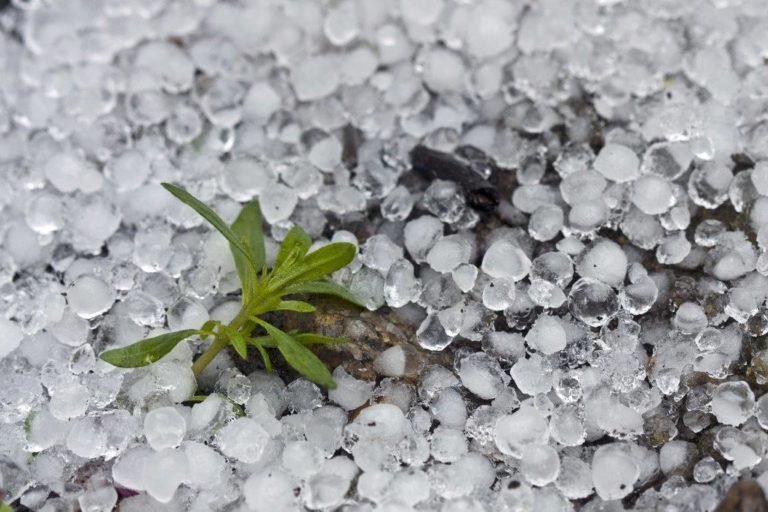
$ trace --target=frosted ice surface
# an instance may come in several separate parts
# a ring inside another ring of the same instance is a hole
[[[727,382],[719,384],[712,394],[711,411],[722,424],[738,426],[742,424],[753,415],[755,404],[754,394],[746,382],[740,381],[734,382]]]
[[[593,167],[607,179],[620,183],[631,181],[639,176],[639,160],[634,151],[626,146],[619,144],[606,144],[599,152],[593,163]]]
[[[67,291],[67,300],[69,305],[75,313],[83,318],[90,319],[104,313],[110,309],[116,298],[115,293],[111,286],[98,277],[87,274],[79,277],[74,281]]]
[[[434,245],[443,235],[443,224],[435,217],[424,215],[408,222],[404,229],[404,240],[405,246],[412,258],[418,263],[425,261],[429,251]]]
[[[216,443],[224,455],[241,461],[245,463],[252,463],[258,461],[264,452],[271,437],[258,422],[249,418],[238,418],[224,426],[216,435]]]
[[[374,362],[374,366],[381,375],[392,377],[399,377],[405,373],[407,359],[406,353],[400,345],[398,345],[387,349],[378,355]]]
[[[149,445],[154,449],[158,451],[168,448],[174,448],[179,446],[186,432],[186,420],[175,407],[161,407],[148,412],[144,419],[144,434]]]
[[[608,444],[598,448],[592,459],[592,477],[597,494],[604,500],[618,500],[631,493],[640,475],[640,468],[637,462],[624,446],[616,444]]]
[[[338,67],[334,58],[328,55],[317,56],[309,57],[298,63],[293,70],[291,78],[294,89],[298,98],[303,101],[316,100],[327,96],[335,91],[339,84],[340,79]]]
[[[499,450],[504,454],[521,457],[526,446],[546,443],[549,437],[549,430],[546,418],[535,408],[525,405],[513,414],[500,417],[495,424],[495,443]]]
[[[560,471],[560,461],[559,456],[556,450],[550,446],[546,445],[529,445],[524,448],[521,455],[521,472],[530,483],[539,487],[547,485],[556,479]]]
[[[482,399],[492,399],[497,397],[508,384],[510,379],[503,371],[497,361],[487,355],[487,354],[480,352],[468,356],[460,360],[458,364],[458,375],[461,380],[463,385],[470,391]]]
[[[419,279],[415,277],[413,265],[407,259],[400,259],[391,265],[387,273],[384,285],[384,296],[388,305],[392,307],[401,307],[417,299],[421,290],[421,283]]]
[[[633,204],[645,213],[653,215],[663,213],[670,209],[675,203],[675,199],[673,190],[669,182],[665,178],[650,174],[641,177],[633,182],[631,199]]]
[[[463,236],[459,235],[449,235],[438,240],[432,247],[428,253],[426,258],[427,262],[435,271],[442,272],[450,272],[460,265],[468,263],[471,253],[471,246]]]
[[[621,247],[613,241],[607,240],[601,240],[582,253],[575,270],[583,277],[597,279],[613,286],[617,287],[623,283],[626,273],[628,264],[627,257]]]
[[[551,316],[540,316],[536,321],[524,339],[530,347],[543,353],[549,355],[559,351],[566,347],[567,337],[565,329],[559,318]]]
[[[334,380],[338,386],[335,389],[329,390],[328,395],[330,400],[336,403],[346,410],[352,410],[358,408],[369,400],[373,393],[374,383],[357,379],[348,373],[340,366],[333,371]]]
[[[376,270],[386,275],[393,263],[399,260],[403,257],[403,248],[395,243],[386,235],[374,235],[367,240],[365,244],[361,247],[361,261],[368,267]]]
[[[489,247],[484,256],[482,262],[482,268],[484,272],[492,277],[499,278],[506,278],[516,281],[523,279],[529,272],[531,265],[531,261],[522,249],[511,242],[504,240],[499,240]]]
[[[288,219],[294,211],[298,202],[298,197],[295,190],[279,183],[268,188],[268,193],[262,193],[260,197],[261,210],[265,220],[273,224]]]
[[[23,331],[13,322],[5,318],[0,317],[0,358],[5,357],[16,349],[20,344],[24,336]]]

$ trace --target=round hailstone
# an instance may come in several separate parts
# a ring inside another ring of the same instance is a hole
[[[486,9],[484,4],[475,4],[476,6],[472,11],[465,38],[468,52],[481,59],[496,55],[507,49],[513,43],[513,30],[505,16],[499,16],[495,9],[493,11]]]
[[[768,161],[763,160],[756,163],[750,174],[751,180],[759,194],[763,196],[768,196]]]
[[[644,276],[639,278],[634,282],[623,288],[620,293],[619,299],[623,308],[634,315],[644,314],[652,307],[658,297],[658,288],[655,282],[650,277]]]
[[[695,342],[700,351],[716,351],[724,343],[724,335],[719,329],[712,327],[707,327],[700,331],[695,338]]]
[[[424,215],[406,223],[403,233],[405,247],[416,263],[424,262],[429,251],[434,245],[443,235],[443,224],[438,218],[428,215]]]
[[[537,353],[533,353],[529,358],[520,357],[510,370],[510,374],[516,385],[523,393],[533,396],[542,393],[548,393],[552,387],[552,371],[547,360]]]
[[[452,271],[461,264],[468,263],[471,253],[471,247],[468,241],[462,235],[449,235],[438,240],[427,255],[427,262],[435,271],[443,273]]]
[[[444,6],[444,0],[423,0],[416,2],[408,0],[400,0],[400,7],[403,19],[407,22],[422,25],[428,25],[434,23],[438,18]]]
[[[294,189],[289,188],[282,184],[275,184],[261,194],[259,198],[262,213],[264,218],[268,223],[273,224],[288,219],[293,212],[298,202],[298,197]]]
[[[248,478],[243,486],[242,491],[249,509],[255,512],[275,512],[295,510],[297,506],[294,494],[295,482],[286,472],[274,467],[268,467],[254,473]]]
[[[467,451],[467,438],[462,430],[446,427],[441,425],[437,427],[430,437],[431,453],[432,457],[439,462],[450,463],[458,461]]]
[[[495,423],[494,433],[495,444],[502,453],[520,458],[525,447],[534,444],[545,444],[549,437],[549,427],[546,419],[538,410],[531,406],[525,405],[513,414],[501,416]]]
[[[379,374],[388,377],[397,377],[401,376],[405,373],[406,365],[406,353],[400,345],[396,345],[387,349],[378,355],[374,361],[374,367]]]
[[[592,462],[592,477],[595,488],[599,496],[604,500],[616,500],[621,499],[631,493],[640,475],[640,468],[636,460],[619,444],[607,444],[599,447],[594,454]]]
[[[624,281],[628,265],[628,261],[626,255],[620,246],[614,242],[609,240],[602,240],[594,245],[584,253],[575,270],[583,277],[596,279],[615,287],[620,286]]]
[[[281,459],[283,467],[287,469],[290,473],[300,478],[305,479],[314,474],[320,471],[325,460],[322,451],[318,447],[307,441],[301,440],[287,442],[283,449]]]
[[[175,407],[161,407],[150,411],[145,415],[143,427],[145,436],[149,445],[154,449],[159,451],[168,448],[174,448],[180,445],[186,432],[187,427],[185,418],[179,412]]]
[[[758,422],[762,428],[768,430],[768,394],[763,394],[757,401],[755,407],[755,416]]]
[[[85,274],[76,279],[67,292],[67,299],[70,307],[76,314],[82,318],[88,319],[93,318],[108,311],[116,299],[115,290],[101,279],[91,274]]]
[[[86,162],[77,156],[69,153],[62,153],[54,154],[47,162],[44,167],[44,173],[49,182],[59,191],[65,193],[70,193],[76,191],[79,187],[79,182],[86,173]]]
[[[266,120],[281,107],[281,96],[266,82],[255,82],[250,88],[246,94],[243,103],[243,118],[249,120]]]
[[[167,315],[168,326],[173,331],[198,328],[209,319],[209,314],[206,308],[198,301],[186,297],[182,297],[168,308]]]
[[[589,464],[575,457],[566,456],[561,459],[560,471],[554,485],[569,499],[582,499],[592,494],[593,490],[593,486]]]
[[[594,169],[601,173],[606,178],[613,181],[621,183],[631,181],[639,176],[639,160],[636,154],[629,148],[623,145],[609,143],[604,146],[599,153],[593,163]]]
[[[572,287],[568,297],[569,309],[575,317],[592,327],[599,327],[606,323],[618,312],[619,304],[617,295],[609,285],[592,278],[581,278]]]
[[[696,463],[693,469],[693,478],[698,483],[707,483],[711,482],[724,473],[719,463],[711,456],[707,456]]]
[[[679,306],[674,318],[673,323],[676,328],[687,334],[697,333],[707,327],[708,321],[703,308],[699,305],[692,302],[685,302]]]
[[[463,293],[467,293],[474,287],[478,273],[478,268],[472,264],[461,264],[452,271],[452,277],[455,283]]]
[[[438,47],[434,47],[423,55],[422,74],[422,78],[429,89],[437,93],[444,93],[455,92],[463,89],[466,79],[466,69],[462,58],[456,53],[450,50]]]
[[[606,187],[607,183],[604,177],[599,173],[589,170],[582,170],[569,175],[562,180],[559,187],[563,200],[570,205],[586,203],[594,201],[601,197]]]
[[[545,205],[538,208],[534,211],[529,220],[528,231],[532,238],[538,241],[548,241],[553,239],[559,234],[564,222],[564,214],[561,208],[556,205]]]
[[[720,423],[735,426],[741,425],[743,423],[753,415],[755,404],[754,394],[747,383],[743,381],[727,382],[719,384],[712,395],[712,399],[710,404],[712,412]]]
[[[510,378],[502,369],[497,360],[489,356],[483,352],[477,352],[461,359],[458,365],[458,375],[461,380],[464,387],[479,397],[488,400],[496,398],[508,385]]]
[[[345,371],[343,367],[339,366],[333,371],[333,378],[336,383],[336,388],[328,391],[328,398],[339,405],[346,410],[353,410],[365,404],[371,397],[373,393],[374,383],[364,380],[358,380]]]
[[[659,462],[661,470],[665,475],[670,476],[675,473],[686,471],[697,457],[698,448],[692,443],[680,440],[669,440],[661,448],[659,454]]]
[[[540,487],[548,484],[552,482],[558,477],[560,470],[560,459],[556,450],[548,445],[528,445],[523,450],[520,465],[520,469],[523,475],[532,485]]]
[[[553,354],[565,348],[567,341],[566,332],[560,319],[556,317],[547,315],[542,315],[536,321],[525,337],[526,342],[530,347],[547,355]]]
[[[193,83],[195,68],[194,64],[188,56],[179,46],[166,42],[155,41],[143,45],[139,49],[134,60],[134,67],[153,76],[165,90],[171,93],[178,93],[190,89]]]
[[[649,174],[639,178],[633,183],[632,188],[631,199],[632,203],[645,213],[651,215],[661,214],[669,210],[675,203],[674,191],[669,181],[659,176],[653,174]]]
[[[332,94],[337,88],[340,82],[340,73],[336,62],[334,58],[328,55],[310,57],[300,62],[294,66],[291,73],[291,77],[294,90],[299,100],[304,101],[316,100]]]
[[[24,336],[23,331],[14,323],[0,316],[0,359],[5,357],[16,349],[20,344]]]
[[[248,157],[237,157],[229,160],[225,165],[223,175],[223,189],[234,199],[240,201],[247,201],[265,192],[270,195],[275,184],[275,177],[273,171],[261,160]]]
[[[531,266],[531,261],[526,254],[521,248],[509,241],[504,239],[494,242],[485,254],[481,266],[482,269],[485,273],[494,278],[506,278],[515,281],[519,281],[525,277],[529,273]]]
[[[239,460],[245,463],[253,463],[258,461],[261,457],[271,437],[259,423],[252,419],[248,418],[237,418],[224,426],[217,434],[216,439],[217,444],[221,451],[225,456]]]

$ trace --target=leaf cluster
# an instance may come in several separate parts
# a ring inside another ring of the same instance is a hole
[[[313,313],[315,309],[314,305],[296,298],[301,295],[328,295],[337,297],[357,305],[363,306],[348,290],[328,278],[330,274],[344,267],[352,261],[357,249],[350,243],[330,243],[310,252],[312,240],[299,226],[292,227],[282,242],[271,269],[266,265],[261,213],[257,200],[246,203],[231,226],[225,222],[210,208],[183,189],[166,182],[162,186],[181,201],[192,208],[228,240],[242,288],[242,306],[237,316],[228,325],[211,319],[198,329],[188,329],[164,334],[143,340],[128,346],[103,352],[99,357],[114,366],[130,368],[144,366],[155,362],[170,352],[182,340],[195,336],[205,339],[212,338],[211,347],[195,362],[194,369],[198,374],[220,350],[230,345],[241,358],[248,358],[250,347],[258,351],[268,371],[272,366],[270,351],[277,350],[288,364],[307,379],[328,388],[336,387],[329,371],[308,346],[318,344],[345,342],[340,338],[331,338],[312,333],[286,332],[264,320],[261,316],[272,311],[291,311],[299,313]]]

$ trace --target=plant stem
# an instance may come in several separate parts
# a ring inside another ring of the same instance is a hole
[[[216,336],[213,342],[193,364],[192,368],[195,376],[200,374],[222,349],[226,348],[230,344],[229,340],[221,336]],[[243,306],[234,319],[230,322],[229,327],[235,330],[238,330],[248,323],[250,314],[247,308]],[[251,334],[248,332],[246,335]]]
[[[211,344],[205,351],[193,364],[192,369],[195,376],[198,376],[215,357],[218,353],[228,345],[228,341],[222,337],[217,336]]]

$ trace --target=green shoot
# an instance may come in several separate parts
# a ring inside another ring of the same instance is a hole
[[[316,310],[312,304],[290,297],[298,295],[330,295],[359,306],[363,305],[344,287],[328,279],[329,275],[350,263],[355,255],[355,246],[348,243],[331,243],[309,253],[312,240],[300,227],[292,227],[281,244],[272,269],[268,271],[266,266],[261,214],[258,202],[253,200],[245,205],[231,226],[227,225],[214,211],[183,189],[171,184],[163,183],[164,188],[203,217],[228,240],[242,288],[242,305],[240,311],[228,325],[211,319],[198,329],[177,331],[146,339],[128,346],[103,352],[99,357],[112,365],[125,368],[139,367],[151,364],[168,354],[182,340],[195,336],[205,339],[212,338],[210,345],[193,364],[194,375],[199,375],[220,351],[229,346],[242,358],[248,358],[248,346],[256,348],[267,370],[272,371],[272,363],[268,350],[277,350],[289,366],[308,379],[327,388],[334,388],[335,384],[328,369],[307,346],[343,342],[347,340],[310,333],[286,332],[263,320],[260,315],[273,311],[289,311],[299,313],[311,313]]]

